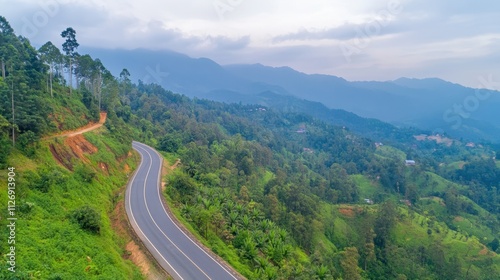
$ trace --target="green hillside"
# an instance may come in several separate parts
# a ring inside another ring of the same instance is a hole
[[[457,141],[448,146],[425,140],[417,145],[406,141],[414,137],[405,130],[394,134],[405,134],[398,145],[376,145],[374,141],[301,113],[281,112],[255,105],[227,104],[190,98],[173,93],[154,84],[131,83],[127,69],[114,78],[99,60],[76,52],[78,45],[71,28],[65,31],[64,54],[49,42],[36,51],[25,38],[17,37],[4,18],[0,17],[0,58],[3,66],[0,81],[0,180],[1,226],[3,236],[9,236],[8,190],[9,168],[15,167],[16,231],[16,273],[9,271],[10,245],[6,242],[0,243],[0,251],[4,258],[0,273],[1,279],[140,279],[147,278],[128,257],[127,240],[113,224],[112,214],[116,206],[123,201],[123,187],[138,161],[131,148],[131,140],[141,141],[157,148],[171,162],[180,158],[178,168],[167,175],[165,197],[181,221],[204,243],[249,279],[500,279],[499,234],[500,229],[498,192],[500,179],[498,163],[491,159],[492,149],[486,144],[472,150]],[[100,111],[107,113],[106,125],[83,135],[61,136],[61,132],[97,122]],[[405,165],[405,159],[415,160],[416,165]],[[12,119],[12,95],[15,107]]]

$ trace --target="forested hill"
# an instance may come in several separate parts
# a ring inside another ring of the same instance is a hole
[[[423,79],[402,78],[392,81],[377,82],[373,81],[355,82],[331,75],[307,74],[288,67],[272,67],[259,64],[220,65],[208,58],[193,58],[183,54],[165,50],[135,49],[134,50],[98,48],[85,48],[91,55],[101,58],[113,73],[118,75],[124,67],[131,71],[133,81],[140,79],[146,82],[155,82],[170,90],[183,93],[188,96],[236,103],[256,99],[260,93],[271,92],[283,96],[292,96],[299,99],[320,102],[331,109],[341,109],[368,118],[374,118],[399,126],[412,127],[449,134],[457,138],[463,138],[473,141],[487,141],[494,143],[500,142],[500,125],[497,110],[500,103],[500,91],[482,89],[495,87],[490,78],[486,77],[478,77],[477,89],[465,87],[435,78]],[[480,109],[469,107],[464,101],[480,104]],[[461,114],[457,108],[464,108],[466,114]],[[308,114],[315,114],[312,109]]]
[[[65,39],[62,51],[49,42],[36,51],[25,38],[16,36],[6,20],[0,17],[0,58],[3,66],[0,81],[0,110],[1,167],[16,166],[19,177],[19,224],[16,274],[7,271],[7,261],[1,265],[0,279],[142,279],[138,268],[128,260],[124,242],[111,224],[113,209],[123,198],[119,191],[136,159],[130,151],[132,139],[153,145],[172,163],[180,157],[179,168],[168,175],[165,196],[176,214],[203,242],[249,279],[497,279],[500,274],[498,193],[500,177],[499,164],[491,147],[456,141],[447,138],[420,136],[413,145],[389,145],[356,134],[347,127],[334,126],[302,113],[277,111],[261,105],[228,104],[185,97],[153,84],[133,84],[125,68],[118,77],[113,77],[100,60],[76,52],[79,46],[75,30],[68,28],[61,34]],[[101,131],[81,136],[87,147],[86,157],[77,158],[63,146],[62,140],[44,137],[62,130],[75,128],[97,119],[99,111],[106,111],[109,118]],[[1,225],[5,233],[6,198],[2,195]],[[5,256],[10,248],[2,241],[0,251]],[[7,173],[1,170],[0,181],[7,181]]]

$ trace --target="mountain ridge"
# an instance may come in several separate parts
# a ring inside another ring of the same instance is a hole
[[[85,48],[87,52],[102,59],[116,75],[125,67],[130,71],[132,80],[155,83],[190,97],[204,98],[227,102],[238,102],[249,98],[245,95],[257,95],[263,92],[270,91],[286,96],[291,96],[310,101],[320,102],[331,109],[341,109],[366,118],[373,118],[402,127],[416,126],[421,129],[444,132],[456,138],[464,138],[474,141],[500,142],[500,116],[495,109],[500,105],[500,92],[483,89],[488,97],[487,101],[474,99],[478,89],[469,88],[437,78],[416,79],[403,77],[392,81],[349,81],[340,77],[322,74],[307,74],[293,69],[287,66],[276,67],[266,66],[260,63],[220,65],[208,58],[193,58],[180,53],[169,51],[152,51],[143,49],[131,50],[113,50]],[[474,122],[490,128],[484,130],[471,126]],[[471,109],[464,115],[458,110],[459,106]],[[227,99],[221,99],[220,92],[226,92]],[[232,92],[236,95],[229,99],[228,92]],[[458,122],[468,124],[455,127]]]

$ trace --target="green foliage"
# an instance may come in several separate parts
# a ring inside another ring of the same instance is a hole
[[[35,155],[36,151],[40,146],[38,140],[39,142],[39,137],[33,132],[29,130],[20,135],[17,140],[17,144],[19,148],[25,155],[29,157],[33,157]]]
[[[391,232],[394,227],[396,223],[397,215],[397,209],[393,202],[387,201],[381,205],[380,212],[379,212],[375,221],[374,229],[375,237],[374,241],[376,245],[380,248],[384,249],[384,248],[389,242],[391,238]]]
[[[63,189],[66,189],[66,185],[68,180],[68,177],[66,173],[62,171],[59,167],[54,167],[50,169],[42,168],[36,172],[30,171],[26,171],[25,175],[27,181],[30,188],[45,193],[49,192],[50,188],[54,186],[55,187]]]
[[[11,148],[11,144],[12,144],[7,137],[0,135],[0,145],[2,148],[0,151],[0,169],[4,169],[6,167],[7,159],[10,153]]]
[[[495,238],[493,241],[488,244],[488,245],[491,249],[494,252],[498,252],[498,250],[500,247],[500,242],[498,238]]]
[[[158,148],[163,151],[171,153],[176,153],[180,147],[182,143],[180,138],[177,135],[167,134],[159,140],[159,144]]]
[[[63,46],[64,56],[50,41],[37,51],[24,38],[16,36],[6,20],[0,16],[0,60],[5,67],[0,70],[0,166],[8,164],[20,167],[20,185],[29,187],[19,189],[20,257],[18,278],[67,279],[121,279],[140,278],[138,270],[122,259],[123,246],[111,230],[109,215],[116,197],[113,192],[126,182],[123,162],[129,153],[131,140],[144,141],[166,152],[171,159],[181,158],[179,168],[167,179],[169,200],[196,235],[250,279],[413,279],[483,279],[500,273],[499,258],[488,252],[479,254],[485,245],[498,252],[499,175],[498,163],[491,159],[492,151],[490,147],[468,149],[458,142],[449,146],[427,141],[415,141],[412,129],[402,130],[373,121],[379,131],[351,122],[366,135],[380,137],[395,142],[376,148],[374,141],[299,113],[257,110],[262,106],[217,103],[174,94],[156,85],[131,84],[129,71],[123,70],[119,79],[112,76],[99,59],[77,54],[76,30],[69,28],[61,34],[66,40]],[[108,112],[108,119],[100,134],[89,133],[84,137],[100,151],[89,155],[86,162],[75,159],[68,148],[63,149],[60,140],[42,140],[44,135],[78,127],[98,119],[100,110]],[[49,145],[55,151],[68,151],[64,161],[74,172],[56,166]],[[73,75],[81,82],[70,96],[62,73],[67,64],[70,83]],[[15,127],[16,148],[8,150],[12,127]],[[417,166],[404,166],[404,158],[417,160]],[[365,198],[371,198],[376,205],[358,204]],[[106,173],[96,167],[100,162],[108,165]],[[40,254],[47,257],[43,262],[31,256]],[[12,121],[12,100],[15,107]],[[0,170],[0,179],[7,178]]]
[[[185,203],[193,199],[193,195],[194,195],[197,188],[196,183],[190,177],[183,173],[179,173],[177,172],[174,176],[170,177],[169,182],[169,186],[171,186],[171,190],[177,192],[174,196],[178,197],[181,202]]]
[[[362,279],[360,274],[360,270],[358,266],[358,262],[359,256],[357,248],[353,247],[348,247],[343,254],[343,257],[341,261],[341,266],[343,273],[343,278],[345,279],[349,279],[358,280]]]
[[[75,174],[78,178],[80,182],[91,183],[92,181],[96,176],[96,172],[89,166],[85,164],[79,164],[75,166],[74,170]]]
[[[486,160],[475,160],[465,164],[464,168],[457,171],[457,176],[461,178],[464,182],[471,182],[476,181],[486,186],[491,187],[499,187],[500,177],[500,169],[496,165],[495,161],[491,158]]]
[[[99,233],[101,226],[101,215],[93,208],[87,205],[74,210],[71,214],[71,218],[74,222],[78,224],[81,229],[86,230],[93,233]]]

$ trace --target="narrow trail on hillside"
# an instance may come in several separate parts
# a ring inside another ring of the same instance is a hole
[[[65,131],[61,132],[58,134],[46,137],[43,139],[47,139],[59,137],[71,137],[95,130],[103,126],[107,118],[107,113],[105,112],[101,112],[100,115],[100,119],[98,123],[90,123],[86,125],[75,130]]]

